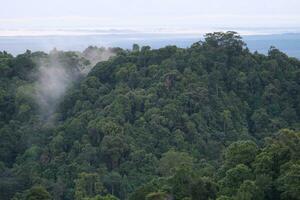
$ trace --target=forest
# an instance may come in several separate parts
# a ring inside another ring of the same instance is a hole
[[[237,33],[229,31],[209,33],[205,35],[204,39],[186,48],[172,46],[156,49],[150,47],[133,44],[132,49],[110,48],[109,58],[96,63],[87,56],[89,51],[106,52],[105,48],[89,47],[83,52],[53,50],[49,53],[27,51],[23,54],[14,56],[4,51],[0,53],[0,200],[7,200],[268,200],[300,200],[300,61],[285,54],[275,47],[270,47],[267,55],[250,51]],[[44,79],[41,79],[41,72],[51,68],[43,74]],[[51,76],[51,82],[45,82]]]

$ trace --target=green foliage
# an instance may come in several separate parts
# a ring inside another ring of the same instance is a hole
[[[244,164],[249,166],[254,160],[256,156],[258,150],[257,146],[254,142],[250,141],[239,141],[231,144],[227,149],[225,153],[225,156],[226,164],[230,167],[236,166],[238,164]]]
[[[134,200],[157,199],[187,199],[191,200],[214,199],[224,200],[253,199],[279,200],[284,199],[299,199],[300,119],[300,61],[287,56],[274,47],[265,55],[249,52],[241,37],[234,32],[206,34],[204,40],[196,43],[187,49],[170,46],[153,50],[148,46],[133,45],[133,50],[111,49],[116,55],[108,60],[96,63],[95,59],[106,49],[94,47],[90,47],[83,52],[66,52],[54,51],[49,54],[29,51],[15,57],[5,52],[0,53],[0,200],[23,199],[30,194],[34,198],[48,198],[69,200],[78,199],[98,200],[107,199],[127,199]],[[51,104],[54,108],[53,112],[48,112],[46,108],[41,108],[36,100],[39,66],[43,63],[46,68],[54,59],[75,78],[63,96]],[[92,68],[90,72],[81,71],[87,68]],[[34,185],[40,185],[44,187],[36,189]]]
[[[108,135],[104,137],[101,143],[101,151],[104,157],[107,158],[107,164],[110,169],[113,169],[119,166],[121,159],[124,159],[128,153],[129,151],[129,147],[126,142],[125,138],[123,136],[115,135]]]
[[[25,200],[50,200],[51,198],[50,194],[49,194],[46,189],[41,186],[36,186],[32,188],[27,192],[29,193],[25,196]]]
[[[104,190],[103,184],[100,179],[99,175],[96,173],[86,173],[82,172],[84,173],[79,174],[79,178],[75,180],[75,198],[76,200],[80,200],[85,198],[88,197],[92,197],[97,195],[98,194],[103,193],[105,189]]]
[[[263,199],[261,195],[259,194],[259,190],[257,186],[256,187],[255,182],[249,180],[245,180],[240,186],[237,193],[236,198],[236,199],[243,200],[254,200]]]
[[[190,197],[191,189],[191,185],[193,181],[193,175],[189,169],[184,167],[179,169],[176,172],[173,177],[171,177],[170,183],[171,187],[171,191],[175,198],[177,199],[181,199],[185,198]]]
[[[212,180],[206,177],[202,177],[204,178],[199,178],[199,179],[194,181],[191,186],[191,199],[194,200],[203,200],[216,199],[217,193],[217,184]]]
[[[252,178],[251,170],[246,166],[243,164],[238,164],[238,165],[226,171],[226,174],[224,178],[220,180],[219,184],[221,193],[225,195],[234,195],[236,192],[239,186],[246,180],[248,180]]]
[[[146,200],[164,200],[168,199],[168,195],[166,193],[162,192],[153,192],[155,193],[151,193],[146,196]]]
[[[102,196],[97,195],[97,196],[90,198],[85,198],[82,200],[118,200],[118,198],[116,198],[116,197],[112,195],[108,195]]]
[[[194,159],[186,153],[182,152],[176,152],[172,150],[171,150],[167,152],[163,154],[163,155],[159,162],[159,172],[164,176],[169,176],[175,173],[176,170],[183,166],[188,168],[192,168]]]
[[[277,182],[279,190],[282,191],[281,197],[283,198],[281,199],[295,199],[299,198],[300,194],[300,184],[299,186],[300,180],[300,164],[298,163],[289,162],[284,165],[281,170],[283,172],[278,178]]]

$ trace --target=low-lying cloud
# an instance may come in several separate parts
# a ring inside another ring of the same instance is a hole
[[[59,56],[60,53],[65,56],[63,52],[59,52],[50,53],[48,58],[39,62],[39,66],[37,76],[36,88],[36,92],[35,99],[39,107],[42,114],[47,117],[54,113],[58,105],[65,94],[68,88],[70,88],[74,82],[78,81],[80,77],[87,75],[94,65],[99,62],[108,60],[111,57],[115,55],[111,49],[107,49],[94,47],[89,47],[83,52],[77,52],[72,55],[79,60],[85,59],[86,62],[79,62],[74,65],[67,64],[66,61]]]
[[[67,88],[74,80],[74,79],[71,74],[68,74],[65,69],[61,66],[57,65],[51,65],[49,66],[41,66],[39,69],[39,78],[37,82],[37,94],[36,99],[40,108],[43,113],[48,114],[52,114],[58,102],[65,92]]]

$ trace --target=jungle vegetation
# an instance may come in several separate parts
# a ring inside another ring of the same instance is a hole
[[[300,61],[289,56],[272,46],[267,55],[249,51],[241,37],[234,32],[218,32],[206,34],[204,39],[187,48],[172,46],[152,50],[149,46],[134,45],[130,50],[114,48],[115,55],[108,60],[97,63],[87,75],[80,73],[80,68],[86,61],[75,52],[56,51],[54,53],[62,66],[76,74],[76,79],[67,89],[63,97],[53,104],[55,108],[54,112],[46,112],[47,108],[38,104],[34,95],[38,77],[39,63],[50,58],[51,53],[29,51],[15,57],[5,51],[0,53],[0,200],[7,200],[145,200],[274,200],[300,200]]]

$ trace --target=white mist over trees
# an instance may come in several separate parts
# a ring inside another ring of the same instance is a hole
[[[38,65],[37,79],[36,84],[35,99],[42,113],[44,113],[47,115],[51,115],[55,110],[58,104],[64,95],[68,87],[71,87],[73,83],[77,81],[80,77],[84,77],[93,67],[96,63],[107,60],[111,57],[115,55],[111,49],[100,48],[94,47],[88,47],[85,51],[81,52],[63,52],[55,50],[52,51],[47,58],[39,60]],[[71,60],[70,58],[66,59],[64,54],[71,55]]]
[[[65,68],[60,65],[51,65],[49,66],[41,66],[39,69],[39,78],[37,84],[36,91],[37,89],[37,94],[36,99],[42,111],[46,111],[48,113],[52,113],[55,107],[57,102],[62,96],[66,90],[66,89],[74,80],[74,76],[73,78],[72,74],[68,73]]]

